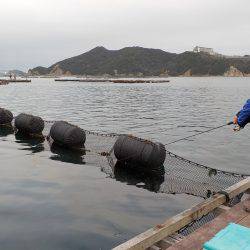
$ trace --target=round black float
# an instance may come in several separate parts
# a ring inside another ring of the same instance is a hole
[[[73,148],[83,148],[86,140],[86,135],[84,130],[76,126],[64,121],[56,121],[52,126],[50,130],[50,135],[53,140],[58,144],[66,147]]]
[[[35,116],[27,114],[21,113],[23,114],[19,114],[15,119],[15,126],[18,130],[20,132],[30,134],[41,134],[44,128],[44,123],[43,119],[37,116]]]
[[[163,144],[156,142],[156,143],[131,136],[127,135],[121,135],[117,140],[114,146],[114,153],[117,159],[121,161],[130,162],[130,163],[139,164],[149,169],[156,169],[162,166],[165,160],[166,156],[166,152],[165,147]]]
[[[13,119],[13,115],[10,111],[3,108],[0,108],[0,125],[4,125],[9,124],[11,123]]]

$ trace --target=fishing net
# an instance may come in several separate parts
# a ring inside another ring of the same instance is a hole
[[[194,220],[190,223],[178,231],[179,234],[183,236],[186,236],[192,233],[197,229],[216,218],[220,213],[218,211],[214,210],[212,211],[198,219]],[[243,195],[242,193],[234,197],[229,201],[227,205],[230,207],[231,206],[233,206],[241,201]]]
[[[165,175],[164,182],[161,186],[160,192],[171,193],[184,193],[202,197],[205,198],[209,197],[213,194],[230,186],[240,181],[245,178],[245,176],[238,174],[219,170],[202,165],[183,158],[177,155],[167,151],[167,156],[164,164],[165,170]]]
[[[115,134],[107,134],[97,133],[85,130],[87,135],[86,144],[86,148],[90,151],[86,155],[87,159],[91,153],[94,158],[91,159],[95,165],[96,156],[95,152],[99,152],[99,164],[102,170],[103,171],[119,181],[129,184],[137,186],[141,188],[145,188],[151,191],[165,193],[178,194],[183,193],[201,197],[206,199],[215,193],[228,187],[238,182],[247,177],[244,175],[223,171],[193,162],[168,151],[167,152],[164,166],[160,166],[156,171],[149,172],[145,172],[141,166],[131,166],[128,164],[125,166],[115,158],[113,151],[113,146],[119,135]],[[108,152],[107,155],[102,156],[100,152]]]
[[[219,170],[207,166],[196,163],[181,157],[171,152],[167,151],[166,158],[164,165],[150,172],[145,172],[142,166],[131,166],[128,164],[125,166],[114,157],[113,146],[118,138],[119,134],[111,134],[95,132],[83,129],[86,133],[86,138],[85,149],[78,151],[74,151],[60,148],[53,145],[49,141],[51,151],[55,154],[51,158],[55,157],[59,158],[63,161],[81,164],[87,163],[99,166],[101,170],[111,177],[121,182],[150,190],[150,191],[171,194],[179,194],[183,193],[205,198],[209,197],[215,193],[228,187],[247,177],[243,175]],[[45,135],[49,133],[50,128],[54,121],[47,121],[44,132]]]
[[[209,213],[196,220],[193,221],[189,224],[177,232],[181,235],[186,236],[192,233],[196,230],[201,227],[207,223],[211,221],[218,216],[218,213],[214,211],[213,211]]]

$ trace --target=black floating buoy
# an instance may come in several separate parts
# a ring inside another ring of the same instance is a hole
[[[64,121],[56,121],[52,126],[50,130],[50,135],[53,140],[58,144],[69,148],[83,148],[86,140],[86,135],[84,130],[76,126]]]
[[[114,153],[116,157],[119,161],[123,161],[141,165],[149,169],[156,169],[162,166],[164,162],[166,157],[166,153],[165,146],[160,143],[156,143],[138,138],[133,136],[125,135],[121,135],[117,140],[114,146]]]
[[[13,119],[13,115],[10,111],[3,108],[0,108],[0,125],[4,125],[9,124],[11,123]]]
[[[21,113],[15,119],[15,126],[18,130],[18,131],[22,133],[38,135],[41,134],[44,128],[44,123],[43,119],[37,116]]]

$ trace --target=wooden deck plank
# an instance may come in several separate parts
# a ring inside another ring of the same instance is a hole
[[[219,206],[218,208],[216,208],[215,212],[218,214],[220,214],[227,211],[231,209],[230,207],[223,205]]]
[[[248,216],[239,222],[239,224],[241,224],[243,226],[250,228],[250,215]]]
[[[160,250],[162,249],[157,246],[154,245],[150,247],[146,250]]]
[[[244,225],[249,225],[250,223],[250,219],[249,212],[246,211],[245,207],[250,205],[250,199],[248,199],[236,205],[228,211],[224,212],[213,220],[202,227],[198,229],[193,233],[191,234],[181,241],[172,246],[167,249],[170,250],[200,250],[205,242],[211,239],[217,233],[228,225],[228,223],[232,222]]]
[[[162,249],[166,249],[174,244],[173,242],[168,240],[169,239],[164,239],[162,240],[157,243],[157,247],[158,246]]]
[[[238,223],[242,225],[250,228],[250,203],[249,199],[250,199],[249,197],[248,201],[245,202],[243,208],[247,213],[248,211],[248,216],[247,216],[238,222]]]
[[[212,197],[197,205],[169,219],[162,224],[156,226],[139,235],[124,243],[114,248],[114,250],[142,250],[147,248],[151,246],[170,235],[176,232],[180,229],[187,225],[191,222],[202,217],[202,216],[207,214],[226,202],[226,197],[222,194],[217,194]],[[246,190],[250,189],[250,178],[247,178],[224,190],[228,193],[230,199],[241,193],[246,191]]]

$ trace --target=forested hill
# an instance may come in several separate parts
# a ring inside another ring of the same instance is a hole
[[[185,52],[180,54],[166,52],[158,49],[151,49],[139,47],[128,47],[118,50],[109,50],[103,47],[97,47],[89,51],[80,55],[58,62],[47,68],[43,67],[39,67],[29,70],[29,75],[79,75],[102,76],[168,76],[166,75],[177,76],[183,75],[188,76],[220,75],[233,76],[246,76],[250,75],[250,61],[249,57],[235,58],[228,58],[220,56],[214,56],[204,53]]]

